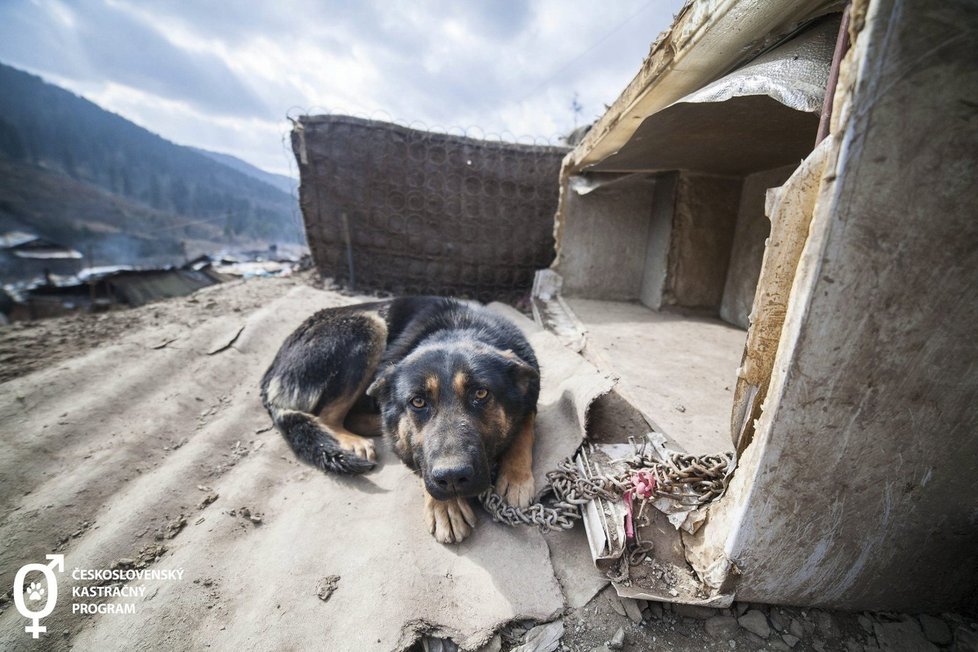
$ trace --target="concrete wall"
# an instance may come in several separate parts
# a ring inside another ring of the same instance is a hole
[[[752,305],[763,258],[765,242],[770,232],[770,222],[765,213],[765,193],[768,188],[781,186],[798,166],[790,165],[748,175],[743,182],[728,269],[720,309],[721,319],[746,329],[749,324],[748,318]]]
[[[677,182],[667,273],[663,294],[665,304],[694,308],[705,308],[716,311],[720,306],[732,245],[742,182],[740,178],[699,175],[682,171]]]
[[[642,283],[652,202],[654,182],[646,176],[610,184],[582,196],[570,188],[563,195],[563,221],[560,232],[559,253],[556,269],[563,277],[563,291],[565,295],[594,299],[631,301],[639,298]]]
[[[978,228],[974,210],[978,202],[978,69],[973,64],[978,45],[978,16],[971,2],[914,3],[897,0],[856,1],[852,12],[859,17],[869,4],[868,14],[840,76],[832,127],[836,155],[826,168],[809,235],[796,275],[765,408],[726,497],[714,507],[694,546],[697,567],[705,576],[727,567],[727,583],[742,600],[862,609],[926,611],[974,609],[978,584],[978,512],[975,484],[978,473]]]
[[[679,173],[669,173],[657,177],[653,196],[648,228],[645,260],[640,292],[640,301],[647,307],[657,310],[662,306],[668,271],[668,258],[672,235],[672,228]]]
[[[670,306],[719,310],[732,248],[742,182],[740,178],[696,174],[683,171],[663,174],[653,179],[640,174],[610,183],[585,194],[579,194],[571,187],[564,193],[557,270],[564,278],[563,293],[571,297],[610,300],[638,300],[652,309]]]

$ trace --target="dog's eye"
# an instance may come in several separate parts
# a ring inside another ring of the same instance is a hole
[[[415,396],[417,397],[412,398],[410,402],[413,407],[417,409],[421,409],[425,407],[426,403],[425,399],[419,396]]]
[[[482,388],[478,388],[473,392],[473,396],[476,400],[480,401],[484,400],[488,397],[489,393],[488,389]]]

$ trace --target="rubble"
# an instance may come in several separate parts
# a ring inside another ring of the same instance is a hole
[[[767,619],[763,612],[756,610],[750,610],[737,620],[741,627],[754,634],[764,639],[769,638],[771,631]]]

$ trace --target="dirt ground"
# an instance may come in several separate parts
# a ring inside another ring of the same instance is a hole
[[[295,472],[295,463],[279,455],[277,433],[250,425],[249,437],[220,438],[221,454],[194,448],[211,444],[175,437],[156,440],[154,452],[130,453],[127,445],[138,445],[136,432],[103,443],[66,440],[65,444],[88,457],[65,457],[64,465],[81,458],[103,465],[100,473],[71,480],[71,466],[37,466],[41,476],[29,481],[11,460],[2,485],[3,529],[17,535],[4,541],[3,563],[9,567],[13,546],[33,546],[35,557],[44,550],[78,550],[77,554],[115,559],[120,568],[144,568],[184,547],[185,565],[192,565],[194,537],[200,523],[228,532],[228,556],[245,553],[262,544],[258,534],[274,518],[284,520],[302,504],[277,504],[277,497],[299,499],[298,491],[312,493],[323,481],[317,474],[302,471],[294,479],[268,484],[256,474],[269,467],[269,478]],[[782,650],[869,652],[873,650],[978,650],[978,621],[956,614],[912,615],[888,613],[850,613],[740,603],[723,610],[620,599],[607,587],[582,607],[562,609],[550,630],[533,629],[546,619],[512,622],[502,628],[484,650],[550,651],[659,650],[677,651]],[[190,333],[205,331],[220,317],[251,313],[303,285],[323,285],[310,273],[286,278],[237,281],[205,289],[189,297],[169,300],[135,309],[0,327],[0,394],[33,386],[29,381],[42,371],[45,378],[73,374],[72,361],[137,332],[146,347],[157,350],[188,345]],[[248,622],[249,608],[229,598],[242,590],[232,566],[216,566],[195,575],[178,613],[153,629],[159,645],[187,642],[173,633],[199,620],[199,611],[207,612],[210,627],[222,622]],[[86,549],[86,540],[93,530],[116,523],[124,530],[140,509],[139,505],[102,505],[113,497],[111,483],[142,483],[147,506],[155,486],[164,498],[174,491],[163,478],[152,477],[158,462],[172,456],[188,456],[187,468],[200,473],[180,482],[193,485],[194,505],[185,496],[160,499],[166,508],[140,526],[125,540],[93,538],[114,550]],[[188,398],[198,424],[189,430],[207,433],[238,409],[225,397]],[[100,640],[94,622],[64,620],[63,636],[34,649],[81,649]],[[319,603],[342,601],[345,576],[322,577],[308,592]],[[263,505],[233,501],[251,477],[259,477]],[[207,357],[234,342],[237,335],[217,329],[200,352]],[[0,622],[14,623],[12,596],[8,586],[0,588]],[[75,414],[44,415],[45,428],[68,430]],[[456,650],[451,642],[427,638],[414,649]],[[20,455],[16,446],[31,447],[26,432],[5,443],[9,456]],[[17,394],[8,403],[21,402],[27,411],[44,398]],[[214,649],[236,646],[220,625]],[[114,437],[124,429],[105,415],[98,417]],[[272,609],[292,610],[294,597],[283,597]],[[59,492],[73,492],[77,498],[61,506]],[[60,455],[46,438],[40,453]],[[159,601],[167,598],[167,587],[157,587]],[[15,411],[3,416],[13,426]],[[296,648],[305,647],[300,639],[290,639]],[[274,581],[274,575],[259,575],[263,581]],[[288,538],[272,542],[287,545]]]
[[[252,311],[295,286],[306,284],[322,288],[323,282],[314,271],[304,271],[288,277],[241,279],[205,288],[188,297],[157,302],[134,309],[122,309],[96,314],[80,313],[60,318],[17,322],[0,328],[0,383],[34,371],[55,365],[64,360],[84,353],[129,332],[142,329],[160,328],[176,324],[192,328],[219,316]]]

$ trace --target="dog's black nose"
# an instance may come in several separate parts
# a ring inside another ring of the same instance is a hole
[[[447,492],[460,494],[465,492],[470,488],[475,476],[475,472],[472,464],[458,464],[460,465],[444,466],[437,467],[431,470],[431,478],[438,487]]]

